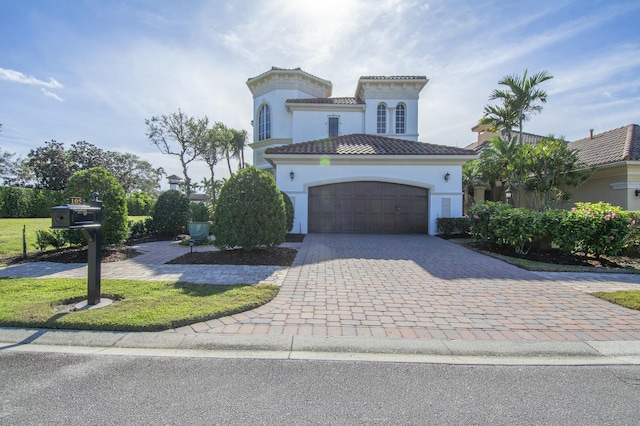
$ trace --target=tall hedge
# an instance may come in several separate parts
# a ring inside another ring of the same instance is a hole
[[[190,203],[188,198],[183,194],[176,190],[169,190],[162,193],[157,200],[152,213],[151,232],[164,237],[176,237],[177,235],[186,233],[189,219],[190,209]]]
[[[82,197],[87,202],[91,200],[93,192],[98,192],[99,200],[103,202],[103,210],[102,227],[103,245],[122,243],[128,237],[128,217],[125,190],[109,171],[96,167],[74,173],[69,180],[64,193],[66,197]],[[78,230],[70,234],[70,241],[78,243],[84,239]]]
[[[43,218],[50,217],[51,212],[50,208],[64,203],[64,195],[59,191],[17,187],[0,187],[0,217],[7,218]]]
[[[289,196],[285,192],[281,192],[285,204],[285,208],[287,223],[287,232],[291,232],[293,228],[294,222],[294,208],[293,203]]]
[[[284,201],[281,193],[277,188],[274,178],[268,173],[251,166],[239,171],[228,179],[222,189],[217,201],[214,216],[212,230],[215,237],[215,245],[221,248],[228,249],[239,247],[249,250],[256,248],[269,248],[277,246],[284,242],[287,231],[287,218]]]

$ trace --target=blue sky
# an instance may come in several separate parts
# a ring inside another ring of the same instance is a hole
[[[172,174],[181,174],[178,158],[161,154],[146,138],[145,118],[175,112],[179,108],[193,116],[205,117],[251,133],[252,98],[245,81],[273,67],[300,68],[333,83],[333,96],[353,96],[359,76],[366,75],[425,75],[430,81],[421,93],[419,125],[420,141],[463,147],[476,140],[472,130],[499,79],[507,75],[546,70],[555,78],[544,84],[549,99],[542,112],[525,124],[525,131],[576,139],[632,123],[640,124],[640,1],[554,1],[347,0],[304,1],[300,0],[168,1],[0,0],[0,149],[24,155],[52,138],[68,146],[83,139],[103,149],[134,153]],[[190,168],[196,181],[207,176],[206,167],[199,163]],[[226,164],[219,165],[218,178],[225,175]]]

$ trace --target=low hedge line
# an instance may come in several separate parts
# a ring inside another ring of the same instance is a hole
[[[505,245],[511,247],[515,252],[525,254],[533,247],[544,245],[551,245],[567,252],[581,252],[598,257],[602,255],[617,255],[625,250],[637,248],[640,241],[640,226],[635,225],[640,222],[640,212],[627,212],[619,207],[604,203],[578,203],[570,210],[557,210],[538,212],[522,208],[516,208],[500,202],[487,202],[475,205],[469,209],[469,217],[437,219],[438,232],[447,235],[455,234],[467,229],[476,240],[493,245]]]

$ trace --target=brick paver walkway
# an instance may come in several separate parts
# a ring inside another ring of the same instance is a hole
[[[334,235],[310,234],[305,239],[294,264],[286,273],[279,295],[270,303],[251,311],[174,330],[178,332],[240,333],[333,336],[356,336],[488,340],[640,340],[640,313],[605,302],[589,295],[589,291],[639,288],[639,276],[596,274],[545,274],[529,272],[438,238],[413,235]]]

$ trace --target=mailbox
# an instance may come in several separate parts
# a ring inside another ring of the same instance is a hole
[[[102,202],[98,201],[96,196],[96,199],[88,204],[83,204],[81,199],[75,198],[70,199],[68,204],[51,208],[52,212],[52,224],[51,228],[56,229],[77,229],[100,226],[102,219]]]

